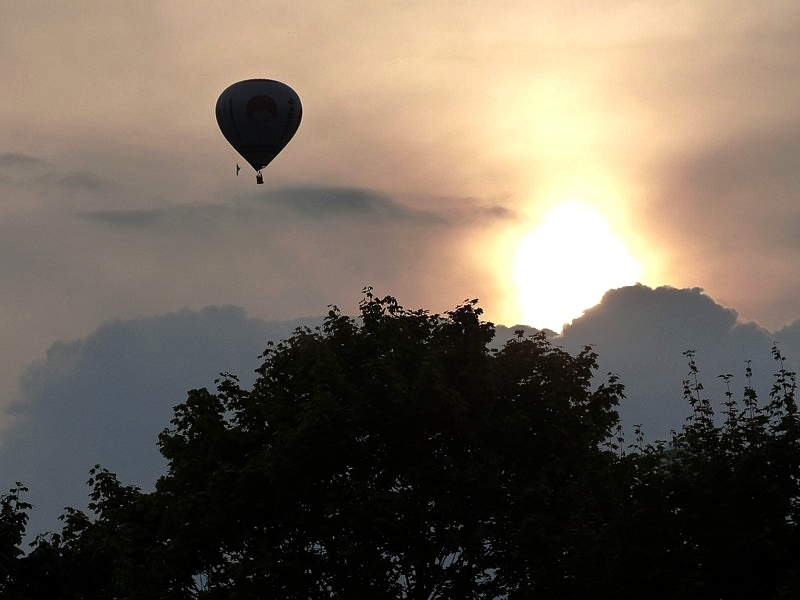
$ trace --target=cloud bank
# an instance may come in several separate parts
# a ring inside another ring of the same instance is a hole
[[[173,406],[183,401],[189,388],[210,387],[220,372],[236,373],[248,387],[267,341],[286,339],[299,324],[316,325],[320,320],[269,321],[248,317],[241,307],[223,306],[106,323],[82,339],[54,344],[43,359],[27,367],[21,384],[22,394],[9,416],[11,420],[0,446],[0,490],[20,480],[31,487],[30,499],[35,506],[30,532],[59,528],[56,519],[65,505],[85,506],[88,491],[84,484],[90,466],[99,463],[117,473],[123,481],[148,488],[165,468],[156,446],[157,434],[169,424]],[[552,340],[572,353],[589,344],[599,353],[599,378],[611,371],[620,375],[628,394],[620,409],[627,432],[640,423],[649,439],[661,438],[680,427],[689,410],[682,398],[682,381],[689,374],[683,351],[694,350],[708,398],[722,400],[725,389],[718,375],[732,373],[731,390],[739,397],[743,388],[745,363],[750,360],[754,373],[753,384],[762,398],[768,394],[772,375],[778,369],[769,352],[777,340],[791,370],[800,363],[800,321],[774,332],[738,320],[735,312],[716,303],[699,289],[651,288],[640,285],[609,291],[602,301]],[[516,327],[497,326],[497,341],[508,339]]]
[[[300,322],[290,321],[270,322],[249,318],[240,307],[209,307],[199,311],[184,310],[156,317],[111,321],[84,338],[52,345],[45,358],[29,366],[22,377],[20,398],[6,415],[8,422],[0,450],[0,489],[7,489],[17,480],[30,486],[30,500],[35,506],[29,531],[57,529],[56,518],[67,505],[84,507],[87,499],[85,483],[89,468],[98,463],[118,473],[122,480],[149,488],[165,467],[156,447],[157,434],[169,425],[173,406],[183,401],[189,389],[211,386],[221,372],[237,372],[245,386],[254,380],[259,355],[270,341],[287,338]]]

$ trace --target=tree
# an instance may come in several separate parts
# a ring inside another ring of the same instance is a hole
[[[591,389],[596,356],[588,349],[574,357],[550,345],[543,335],[516,339],[497,352],[490,350],[494,327],[480,320],[481,311],[472,301],[443,316],[402,309],[392,297],[378,298],[367,291],[358,321],[332,309],[320,330],[300,329],[287,341],[268,348],[253,391],[242,390],[232,375],[222,379],[217,395],[198,389],[176,411],[173,427],[160,437],[161,449],[171,466],[156,488],[164,504],[163,540],[175,552],[209,597],[252,597],[255,593],[284,598],[490,598],[558,582],[565,567],[557,556],[570,552],[564,531],[579,529],[587,479],[608,458],[601,446],[618,419],[614,410],[622,389],[616,382]]]
[[[8,493],[0,496],[0,592],[4,592],[13,584],[19,564],[18,558],[24,553],[21,547],[28,519],[27,511],[31,508],[30,504],[22,499],[22,495],[29,490],[18,482]]]
[[[170,467],[150,495],[120,484],[112,474],[97,468],[92,475],[94,521],[74,510],[67,515],[64,533],[39,542],[41,555],[61,557],[55,588],[70,587],[70,573],[80,573],[81,594],[104,598],[467,598],[528,597],[535,593],[565,593],[575,588],[576,540],[587,535],[584,520],[596,510],[590,492],[615,455],[604,444],[617,422],[615,408],[623,389],[615,379],[593,388],[596,355],[587,347],[575,357],[551,345],[544,335],[515,338],[499,350],[491,349],[494,325],[482,321],[475,300],[441,316],[403,309],[392,297],[379,298],[367,290],[357,320],[332,308],[320,329],[299,328],[288,340],[268,347],[252,390],[241,389],[236,376],[224,374],[215,393],[202,389],[191,391],[158,441]]]
[[[785,369],[782,355],[776,347],[772,350],[779,367],[768,399],[762,402],[750,384],[752,374],[748,366],[741,400],[736,400],[729,383],[732,375],[720,375],[726,386],[725,399],[715,406],[705,395],[693,351],[686,351],[690,371],[684,383],[684,398],[693,411],[682,429],[673,433],[669,440],[643,444],[641,439],[632,444],[616,465],[620,512],[608,512],[607,537],[600,549],[607,556],[605,569],[609,576],[609,587],[619,599],[643,597],[669,599],[728,600],[758,598],[796,598],[800,593],[800,435],[800,426],[795,398],[795,374]]]
[[[299,328],[289,339],[267,348],[254,386],[244,390],[234,375],[222,374],[215,391],[192,389],[158,440],[169,467],[150,494],[119,482],[115,475],[97,466],[91,472],[91,515],[69,509],[61,533],[39,537],[33,551],[24,557],[19,550],[28,507],[17,489],[0,498],[1,593],[4,598],[190,599],[436,599],[440,598],[577,599],[592,597],[681,599],[794,598],[800,594],[800,431],[793,378],[776,347],[774,354],[779,366],[771,396],[762,403],[748,383],[739,402],[728,387],[721,413],[704,395],[692,351],[683,395],[694,411],[683,429],[664,441],[646,444],[640,431],[631,445],[615,435],[623,386],[613,375],[596,384],[596,356],[588,346],[574,356],[552,345],[545,335],[518,336],[493,350],[494,329],[472,300],[441,316],[402,308],[393,297],[379,298],[367,289],[357,319],[332,308],[319,329]]]
[[[668,550],[680,557],[680,584],[673,597],[712,598],[763,598],[796,597],[800,591],[800,489],[800,423],[797,412],[795,374],[784,368],[784,358],[776,345],[772,353],[779,367],[768,399],[761,403],[750,384],[751,372],[748,364],[746,371],[747,384],[739,402],[728,385],[721,413],[704,395],[693,353],[688,351],[689,376],[684,383],[684,397],[694,410],[683,429],[671,437],[668,459],[656,470],[666,521],[674,532],[675,542]],[[719,375],[727,386],[731,375]]]

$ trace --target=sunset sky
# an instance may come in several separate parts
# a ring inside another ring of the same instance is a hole
[[[489,320],[510,326],[520,323],[557,330],[600,301],[604,291],[638,282],[650,287],[699,288],[738,319],[775,332],[800,316],[800,4],[795,1],[528,1],[358,0],[105,2],[100,0],[5,1],[0,9],[0,408],[17,396],[19,377],[64,342],[85,338],[113,319],[141,319],[224,304],[239,307],[251,318],[277,321],[322,315],[331,303],[354,312],[364,285],[398,297],[406,305],[442,312],[469,298],[479,298]],[[215,99],[230,83],[252,77],[283,80],[299,93],[305,110],[299,132],[264,173],[265,185],[257,186],[249,168],[235,177],[236,155],[219,132],[214,115]]]

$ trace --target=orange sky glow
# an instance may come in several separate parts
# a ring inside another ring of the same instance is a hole
[[[335,3],[180,0],[159,4],[73,0],[40,11],[34,4],[13,0],[0,6],[0,212],[7,260],[0,299],[0,338],[24,340],[10,369],[42,353],[53,340],[73,338],[110,319],[216,304],[239,304],[255,316],[280,319],[323,313],[329,303],[352,308],[364,284],[397,296],[405,304],[443,312],[467,298],[479,298],[488,318],[503,324],[542,320],[515,271],[524,241],[567,201],[585,205],[604,225],[578,238],[563,235],[569,255],[593,257],[605,229],[638,265],[637,275],[608,279],[608,286],[632,283],[704,288],[715,300],[770,328],[800,317],[800,289],[795,272],[800,250],[794,230],[800,142],[800,8],[793,2],[599,2],[344,1]],[[212,110],[217,97],[231,82],[250,77],[278,78],[299,91],[305,118],[294,140],[265,172],[266,186],[254,187],[250,172],[234,177],[236,156],[219,133]],[[349,198],[344,204],[275,204],[304,190],[332,190]],[[556,305],[582,293],[580,274],[567,292],[544,280],[541,286]],[[578,317],[586,307],[580,303],[555,321]]]

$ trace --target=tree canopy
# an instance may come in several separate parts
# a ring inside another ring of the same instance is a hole
[[[242,389],[235,374],[222,374],[215,390],[192,389],[157,442],[169,466],[150,493],[122,484],[114,474],[98,466],[90,471],[90,514],[68,509],[62,532],[41,536],[27,555],[20,550],[28,508],[21,485],[0,498],[0,593],[6,598],[181,598],[382,599],[497,598],[758,598],[795,597],[800,589],[798,520],[800,468],[800,433],[794,396],[794,375],[784,369],[779,350],[774,351],[779,368],[770,398],[762,403],[748,386],[739,402],[729,391],[720,414],[704,396],[692,353],[684,390],[693,412],[685,427],[666,442],[626,444],[618,433],[617,406],[624,396],[623,384],[612,374],[598,379],[596,355],[588,346],[574,356],[553,345],[544,334],[517,337],[495,349],[493,324],[483,321],[476,300],[441,315],[401,307],[393,297],[377,297],[367,289],[356,318],[332,308],[320,328],[299,328],[289,339],[267,347],[252,389]]]

